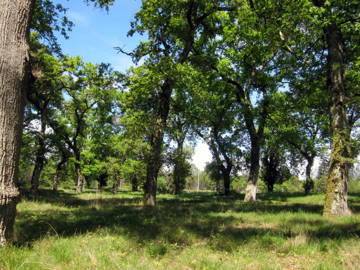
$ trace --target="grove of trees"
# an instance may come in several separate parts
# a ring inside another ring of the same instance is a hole
[[[244,200],[250,203],[257,200],[259,179],[263,180],[269,192],[274,191],[274,185],[285,182],[297,173],[298,168],[305,164],[304,194],[309,194],[315,185],[311,175],[315,160],[329,153],[329,161],[326,165],[326,196],[323,213],[327,216],[342,216],[351,214],[347,199],[349,176],[359,152],[360,84],[360,2],[356,0],[259,0],[144,0],[129,29],[129,37],[142,34],[143,40],[132,52],[117,48],[118,52],[131,56],[136,65],[124,74],[114,70],[109,64],[86,63],[81,58],[63,55],[56,36],[62,33],[66,38],[74,25],[66,16],[66,9],[51,0],[1,0],[0,8],[0,246],[5,245],[11,238],[20,192],[28,189],[35,197],[41,183],[45,183],[56,191],[60,186],[71,185],[79,193],[96,181],[100,189],[110,185],[115,194],[123,183],[130,184],[134,192],[143,186],[145,206],[155,206],[161,179],[168,183],[167,191],[178,195],[186,188],[186,180],[194,175],[190,161],[193,150],[191,146],[201,138],[209,147],[214,160],[206,167],[207,175],[215,181],[219,191],[228,196],[232,190],[232,181],[241,174],[246,176]],[[110,9],[113,1],[107,0],[86,1],[100,8]]]

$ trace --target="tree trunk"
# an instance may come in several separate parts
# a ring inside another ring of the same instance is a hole
[[[223,174],[223,181],[224,189],[224,193],[227,197],[230,193],[230,173],[227,173]]]
[[[35,166],[33,172],[31,180],[31,191],[34,192],[38,192],[40,176],[46,162],[45,154],[46,152],[45,135],[46,127],[45,116],[41,116],[41,128],[40,132],[37,137],[38,149],[36,152]]]
[[[138,190],[138,180],[137,175],[134,175],[132,178],[132,182],[131,180],[132,186],[132,190],[133,192],[137,192]]]
[[[182,191],[183,187],[185,181],[183,173],[183,166],[184,160],[183,149],[183,145],[184,141],[183,140],[179,140],[176,152],[175,163],[173,175],[174,181],[174,193],[175,195],[179,195]]]
[[[170,98],[172,91],[172,87],[169,81],[167,79],[161,88],[161,92],[157,117],[153,133],[150,137],[150,153],[148,159],[147,166],[147,170],[146,181],[144,187],[144,199],[143,203],[147,206],[155,206],[156,204],[157,177],[161,166],[161,157],[163,141],[164,131],[169,112],[170,102]]]
[[[314,183],[311,177],[311,172],[314,161],[314,158],[312,157],[308,157],[307,159],[306,174],[306,178],[304,186],[304,191],[305,195],[309,195],[310,191],[313,189],[314,185]]]
[[[81,193],[83,192],[84,182],[84,177],[81,171],[80,165],[77,163],[80,161],[76,160],[75,168],[76,178],[76,191],[77,193]]]
[[[274,184],[272,182],[268,182],[270,183],[267,183],[267,191],[270,193],[274,191]]]
[[[341,31],[339,27],[335,24],[331,24],[325,27],[326,40],[328,48],[328,86],[332,99],[331,112],[332,147],[331,151],[330,164],[327,181],[327,188],[323,214],[326,216],[342,216],[352,214],[348,207],[347,196],[347,187],[348,183],[351,152],[349,130],[346,107],[346,93],[344,83],[344,55]]]
[[[19,192],[15,185],[15,182],[18,175],[18,168],[23,116],[24,100],[28,75],[28,67],[29,59],[27,38],[30,12],[32,1],[28,0],[1,0],[0,3],[0,154],[0,246],[4,246],[12,239],[13,229],[16,213],[16,205],[18,201]]]
[[[163,133],[161,130],[157,130],[157,134],[154,135],[153,142],[151,145],[151,151],[149,159],[148,157],[147,170],[146,181],[144,187],[144,205],[149,206],[155,206],[156,204],[157,179],[158,173],[161,166],[161,150],[163,142]]]
[[[121,178],[117,176],[116,175],[116,179],[112,189],[112,193],[115,194],[117,193],[121,185]]]
[[[244,200],[245,202],[256,201],[257,187],[257,183],[259,174],[260,164],[260,141],[257,136],[257,138],[253,138],[251,141],[251,154],[250,158],[251,160],[249,176],[248,178],[247,185],[245,192],[245,196]]]
[[[58,189],[58,187],[60,183],[60,171],[57,170],[54,176],[53,186],[52,189],[53,191],[57,191]]]
[[[57,163],[56,172],[54,178],[53,186],[53,190],[56,191],[58,190],[58,187],[60,183],[60,178],[61,172],[67,160],[67,157],[63,156],[58,164]]]

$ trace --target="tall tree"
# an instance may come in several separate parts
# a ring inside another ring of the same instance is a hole
[[[171,96],[173,91],[176,80],[177,68],[188,61],[193,49],[195,43],[195,39],[202,39],[202,33],[198,30],[203,27],[204,21],[216,11],[226,8],[221,1],[212,3],[196,0],[179,1],[159,0],[144,0],[141,10],[136,15],[136,20],[133,24],[133,28],[129,33],[146,33],[150,41],[140,44],[133,54],[137,58],[147,55],[148,57],[146,61],[156,68],[158,73],[162,73],[161,83],[157,88],[156,92],[157,98],[154,114],[153,130],[149,135],[148,139],[151,149],[148,159],[146,182],[144,188],[144,204],[151,206],[156,205],[156,189],[157,177],[161,163],[163,141],[166,124],[169,113]]]
[[[29,26],[30,13],[33,1],[29,0],[4,0],[0,2],[0,94],[1,98],[0,105],[0,153],[1,151],[0,163],[0,246],[5,245],[12,237],[14,224],[16,213],[16,206],[18,199],[18,191],[15,185],[18,172],[19,156],[25,92],[28,78],[29,56],[27,38]]]
[[[331,121],[332,143],[330,162],[330,167],[327,180],[327,189],[324,207],[324,215],[331,216],[342,216],[350,214],[351,212],[348,206],[347,195],[347,187],[349,179],[349,171],[351,164],[352,153],[351,152],[351,130],[348,116],[349,98],[353,91],[347,87],[344,75],[348,63],[350,63],[360,55],[358,49],[352,52],[353,47],[359,47],[351,41],[359,32],[358,27],[359,25],[358,16],[360,9],[360,3],[357,1],[335,1],[313,0],[314,6],[321,10],[320,15],[324,38],[324,46],[327,52],[327,86],[328,92],[331,97],[331,105],[330,109]]]

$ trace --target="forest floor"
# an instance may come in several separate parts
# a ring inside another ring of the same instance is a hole
[[[259,194],[260,201],[253,203],[243,203],[241,195],[233,195],[229,197],[219,196],[209,193],[187,193],[178,197],[170,195],[159,195],[157,208],[148,208],[141,205],[142,193],[119,192],[116,196],[106,192],[98,193],[90,190],[80,195],[67,191],[55,192],[44,190],[34,199],[23,199],[19,205],[16,223],[16,244],[0,250],[0,270],[82,269],[122,269],[164,269],[168,270],[215,269],[360,269],[360,194],[352,194],[349,199],[350,206],[354,213],[351,217],[335,219],[321,217],[324,195],[313,195],[306,197],[299,193],[275,194]]]

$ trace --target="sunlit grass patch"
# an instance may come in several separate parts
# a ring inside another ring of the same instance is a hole
[[[0,269],[176,269],[343,269],[355,269],[359,265],[360,235],[360,216],[355,207],[354,216],[338,219],[325,218],[321,215],[323,195],[313,195],[305,198],[299,194],[266,194],[260,196],[261,200],[255,203],[244,203],[240,197],[233,195],[228,198],[208,193],[187,193],[181,196],[159,195],[158,206],[153,208],[143,207],[141,203],[142,193],[120,192],[116,195],[106,192],[90,191],[79,196],[73,192],[59,192],[43,191],[35,198],[24,199],[19,205],[16,226],[16,244],[0,251]],[[354,206],[360,201],[359,196],[351,196]]]

